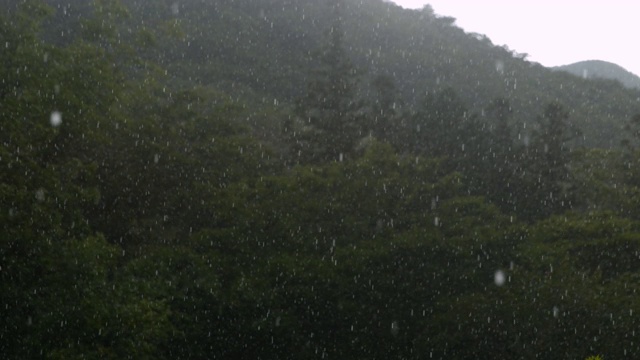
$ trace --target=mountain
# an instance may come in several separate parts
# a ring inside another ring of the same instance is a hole
[[[172,14],[167,5],[163,15],[179,22],[186,36],[181,41],[161,43],[155,58],[167,66],[173,75],[173,84],[212,86],[237,97],[265,103],[293,104],[305,88],[309,76],[318,65],[318,54],[337,17],[342,20],[346,50],[361,76],[362,93],[366,94],[371,91],[368,86],[378,74],[391,76],[404,103],[412,109],[419,105],[427,95],[448,88],[453,88],[467,105],[471,113],[483,114],[489,103],[496,98],[507,98],[512,106],[514,127],[526,127],[526,123],[533,123],[548,102],[558,101],[570,108],[572,124],[582,130],[585,146],[610,147],[619,145],[624,124],[635,114],[640,112],[640,92],[606,81],[590,81],[550,70],[505,47],[495,46],[487,36],[467,33],[455,25],[455,19],[437,15],[429,6],[419,10],[408,10],[381,0],[264,0],[257,6],[254,0],[219,1],[208,4],[193,0],[181,1],[179,11]],[[159,7],[146,2],[128,0],[135,20],[151,24]]]
[[[226,93],[243,102],[265,107],[277,103],[280,109],[295,103],[306,87],[309,76],[318,66],[318,52],[326,41],[336,18],[341,18],[346,50],[360,76],[361,94],[366,98],[372,91],[372,81],[379,75],[391,76],[403,104],[411,111],[429,95],[448,88],[454,89],[472,113],[483,114],[492,100],[505,97],[513,108],[513,127],[526,128],[526,123],[533,123],[548,102],[560,102],[570,109],[572,125],[582,130],[581,144],[606,148],[619,145],[624,124],[635,114],[640,113],[640,91],[626,88],[615,82],[600,79],[593,81],[546,68],[507,48],[495,45],[485,35],[468,33],[455,25],[455,19],[438,15],[428,6],[420,10],[410,10],[382,0],[224,0],[209,2],[186,0],[180,2],[123,0],[131,15],[125,25],[129,32],[135,30],[160,34],[175,33],[180,35],[161,38],[153,48],[139,50],[151,61],[168,69],[167,87],[177,90],[202,86]],[[49,36],[63,35],[50,41],[68,42],[71,34],[81,34],[83,14],[88,12],[86,2],[77,0],[46,0],[56,11],[53,29],[44,32]],[[275,123],[262,123],[256,125],[268,131],[277,127]]]
[[[552,68],[554,70],[567,72],[587,79],[592,79],[596,78],[605,79],[616,80],[623,84],[625,87],[630,88],[640,89],[640,77],[628,71],[622,67],[616,64],[599,60],[589,60]]]
[[[640,327],[638,288],[640,241],[640,91],[627,89],[615,80],[591,80],[541,67],[477,34],[468,34],[428,9],[407,12],[378,0],[60,0],[50,8],[38,0],[0,0],[0,38],[0,232],[0,353],[3,359],[387,359],[594,359],[598,353],[612,359],[633,358],[640,345],[632,334]],[[574,145],[614,144],[625,121],[631,140],[617,149],[588,149]],[[573,125],[580,126],[586,136],[577,140]]]

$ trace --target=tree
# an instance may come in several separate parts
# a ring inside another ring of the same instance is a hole
[[[372,111],[371,118],[372,122],[369,126],[369,130],[371,134],[378,139],[385,140],[395,144],[399,141],[397,137],[401,120],[400,103],[395,82],[391,76],[382,74],[375,77],[372,82],[373,89],[375,90],[374,101],[372,105]]]
[[[638,144],[640,140],[640,114],[636,114],[625,124],[624,129],[627,133],[627,138],[622,141],[622,145],[624,149],[623,158],[623,162],[629,171],[624,172],[627,174],[627,182],[637,185],[640,184],[640,175],[638,171],[639,151]]]
[[[413,133],[412,146],[415,152],[431,157],[445,157],[454,158],[458,157],[463,149],[462,131],[464,126],[466,114],[466,107],[452,88],[448,88],[440,92],[427,95],[414,117],[412,127],[408,129],[409,133]]]
[[[506,209],[513,209],[514,203],[515,179],[515,173],[517,170],[517,164],[516,162],[519,152],[514,143],[510,123],[512,113],[512,109],[509,100],[504,98],[497,98],[491,102],[487,110],[487,114],[492,122],[491,141],[488,155],[491,161],[489,168],[488,166],[489,176],[487,184],[487,196],[497,204]]]
[[[532,145],[528,150],[526,156],[526,168],[528,180],[528,189],[522,194],[525,198],[521,206],[534,218],[542,218],[572,208],[574,200],[572,193],[572,183],[569,170],[570,150],[568,142],[574,138],[578,132],[569,123],[569,113],[563,105],[553,101],[547,105],[542,113],[537,119],[537,128],[532,135]]]
[[[317,69],[313,72],[304,97],[299,100],[295,111],[299,121],[303,127],[301,133],[292,134],[292,139],[295,143],[294,148],[298,150],[301,161],[322,162],[339,160],[352,153],[358,139],[363,136],[361,124],[362,116],[362,105],[356,98],[358,79],[358,72],[349,59],[344,46],[344,32],[342,28],[340,10],[341,1],[336,1],[333,5],[336,20],[328,32],[329,41],[322,51]]]

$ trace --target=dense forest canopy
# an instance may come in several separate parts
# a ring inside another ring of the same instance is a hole
[[[264,0],[168,1],[103,0],[2,0],[0,18],[0,297],[0,354],[7,359],[42,358],[182,359],[415,358],[584,358],[601,353],[607,358],[629,358],[640,351],[634,337],[640,305],[637,297],[640,249],[640,92],[610,80],[593,80],[547,69],[476,34],[468,34],[429,9],[405,10],[381,0]]]

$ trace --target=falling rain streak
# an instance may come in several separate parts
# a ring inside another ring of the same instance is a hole
[[[607,359],[628,359],[640,354],[637,281],[640,271],[640,94],[620,79],[601,79],[596,68],[621,69],[600,62],[581,64],[579,74],[546,68],[480,34],[467,33],[429,7],[409,12],[384,0],[55,1],[4,1],[0,19],[0,271],[0,358],[13,359],[147,358],[286,359],[586,359],[599,353]]]

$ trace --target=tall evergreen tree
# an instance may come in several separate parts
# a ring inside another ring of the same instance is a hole
[[[538,129],[533,133],[532,145],[528,150],[526,167],[531,188],[527,193],[529,200],[525,206],[533,218],[545,217],[571,208],[574,200],[571,194],[571,185],[569,168],[570,150],[568,143],[576,136],[576,131],[569,122],[569,112],[561,103],[553,102],[546,106],[541,116],[537,118]]]
[[[512,109],[509,100],[504,98],[499,98],[492,101],[487,110],[487,114],[493,123],[492,130],[489,156],[491,164],[489,167],[489,178],[487,192],[488,197],[495,203],[506,209],[512,209],[513,206],[515,186],[514,181],[516,180],[514,175],[517,170],[516,160],[519,152],[514,143],[510,124],[512,113]]]
[[[371,132],[377,139],[390,140],[393,142],[390,136],[396,133],[400,113],[398,108],[399,102],[396,85],[392,77],[388,75],[378,75],[373,79],[372,84],[375,91],[374,100],[371,117],[372,122],[369,127]]]
[[[467,146],[465,142],[465,126],[468,125],[467,110],[465,105],[453,89],[448,88],[440,92],[427,96],[414,116],[411,127],[407,129],[412,136],[411,141],[414,151],[430,156],[454,158],[458,158]]]
[[[341,14],[342,1],[335,1],[332,5],[335,19],[328,33],[329,41],[322,51],[318,68],[314,70],[307,87],[307,92],[299,101],[296,108],[296,114],[304,127],[301,133],[293,138],[302,161],[323,162],[341,159],[353,152],[357,140],[364,135],[361,127],[362,113],[363,106],[357,99],[358,74],[356,69],[351,62],[345,48]]]
[[[626,182],[637,187],[640,183],[640,173],[638,170],[638,166],[640,159],[638,156],[639,151],[638,144],[640,140],[640,114],[636,114],[625,124],[626,138],[621,142],[624,150],[623,155],[623,163],[626,168],[624,172],[626,178]]]

